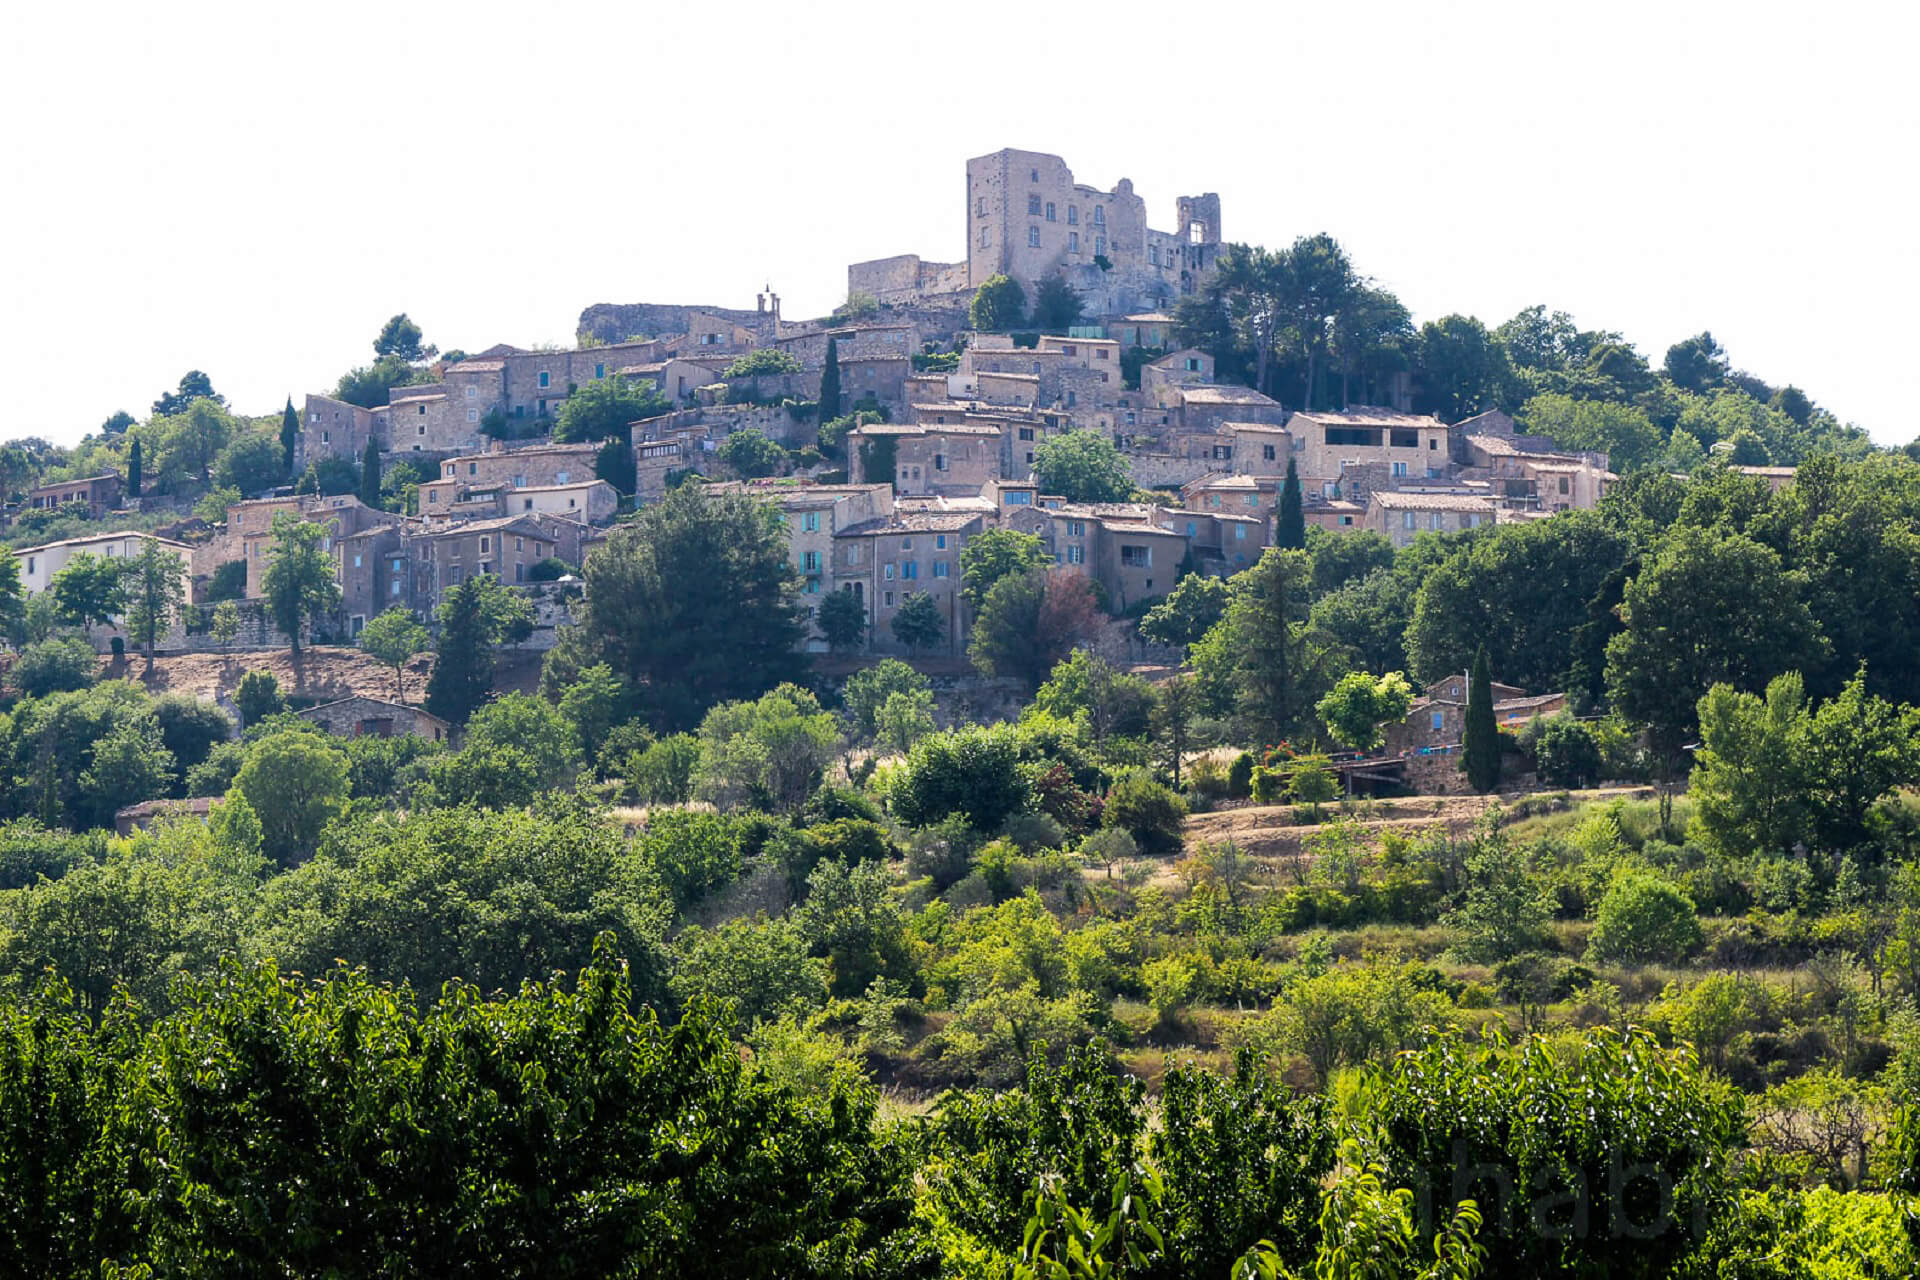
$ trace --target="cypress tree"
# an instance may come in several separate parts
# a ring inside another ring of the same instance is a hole
[[[1278,507],[1276,545],[1284,549],[1305,549],[1306,537],[1301,490],[1295,460],[1290,456]]]
[[[1474,790],[1483,794],[1493,791],[1499,785],[1501,768],[1501,751],[1495,715],[1488,655],[1484,643],[1478,649],[1470,671],[1463,746],[1463,767]]]
[[[136,436],[131,442],[128,457],[126,488],[128,497],[140,498],[143,481],[142,462],[142,451],[140,442]]]
[[[485,615],[485,604],[477,578],[468,578],[455,585],[447,594],[440,611],[441,631],[426,691],[425,706],[431,714],[460,725],[486,700],[492,688],[494,635]]]
[[[836,339],[829,337],[826,348],[818,398],[817,419],[822,425],[841,416],[841,380]]]
[[[283,455],[283,468],[289,476],[293,473],[295,452],[299,431],[299,418],[289,396],[284,409],[280,433],[280,438]]]
[[[360,500],[368,506],[378,508],[381,500],[381,472],[379,448],[376,441],[370,437],[363,452],[359,492]]]

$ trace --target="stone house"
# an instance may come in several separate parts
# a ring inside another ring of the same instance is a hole
[[[907,652],[892,634],[891,622],[910,594],[930,594],[946,623],[945,643],[933,652],[956,657],[966,653],[967,623],[959,594],[960,577],[959,556],[967,540],[987,527],[987,517],[979,512],[895,511],[842,529],[833,536],[832,589],[850,591],[867,606],[871,649],[883,653]]]
[[[1502,510],[1553,512],[1596,507],[1617,477],[1607,469],[1606,454],[1540,448],[1544,438],[1474,431],[1458,441],[1463,477],[1488,480],[1492,498]]]
[[[1495,507],[1488,498],[1471,494],[1376,490],[1371,493],[1363,526],[1384,534],[1398,547],[1408,546],[1421,532],[1437,532],[1470,529],[1495,522]]]
[[[497,442],[485,451],[446,459],[440,463],[440,478],[419,486],[419,511],[430,519],[457,503],[462,486],[482,490],[496,486],[502,489],[560,486],[583,483],[596,478],[595,467],[600,445],[592,443],[566,444],[538,443],[515,449]]]
[[[448,741],[452,729],[448,722],[420,708],[360,695],[356,695],[306,709],[297,713],[301,718],[320,725],[333,735],[343,737],[387,737],[411,735],[437,742]]]
[[[122,504],[123,483],[119,474],[110,472],[90,477],[38,486],[27,491],[23,505],[30,510],[56,509],[70,503],[84,503],[88,509],[88,518],[98,520]]]
[[[1212,385],[1215,374],[1215,362],[1211,355],[1197,348],[1182,348],[1143,364],[1140,371],[1140,391],[1149,403],[1159,408],[1172,408],[1178,406],[1179,398],[1173,391],[1178,387]]]
[[[888,469],[897,494],[978,494],[985,483],[1000,478],[1001,428],[989,425],[868,423],[848,432],[846,447],[852,483],[886,483]]]
[[[1149,312],[1123,316],[1121,320],[1108,326],[1112,331],[1116,340],[1124,347],[1158,348],[1163,349],[1171,343],[1174,326],[1173,316],[1158,312]]]
[[[157,823],[167,819],[196,818],[205,822],[215,807],[222,803],[224,797],[197,797],[184,799],[167,798],[144,801],[123,807],[115,812],[114,822],[116,834],[123,838],[130,837],[137,831],[148,830]]]
[[[1327,499],[1314,494],[1303,494],[1303,517],[1305,522],[1333,532],[1348,532],[1365,527],[1366,505],[1347,499]]]
[[[300,420],[300,430],[296,439],[295,472],[322,458],[337,458],[358,464],[369,439],[375,440],[382,448],[386,447],[385,422],[388,412],[363,408],[325,395],[307,394]]]
[[[1324,497],[1353,496],[1341,488],[1342,473],[1357,464],[1382,464],[1391,482],[1444,480],[1452,476],[1453,460],[1452,428],[1430,416],[1418,416],[1380,407],[1353,406],[1341,411],[1299,411],[1287,423],[1296,445],[1303,489],[1316,488]]]
[[[1087,575],[1101,584],[1113,609],[1123,609],[1171,591],[1183,566],[1203,572],[1228,575],[1250,566],[1270,542],[1264,522],[1246,517],[1179,511],[1143,503],[1073,504],[1048,498],[1032,509],[1008,509],[1001,519],[1004,526],[1037,536],[1056,564],[1066,571]]]
[[[793,356],[804,369],[817,371],[824,366],[826,347],[829,339],[834,340],[837,361],[877,357],[909,360],[919,348],[918,329],[912,322],[882,324],[860,324],[812,329],[776,338],[770,345]]]
[[[1403,721],[1385,727],[1384,755],[1408,755],[1449,750],[1463,742],[1468,680],[1464,672],[1445,677],[1426,686],[1415,699]],[[1495,718],[1498,727],[1516,732],[1534,717],[1554,714],[1567,708],[1567,696],[1563,693],[1529,696],[1523,689],[1495,681],[1492,686]]]
[[[330,526],[327,548],[340,538],[372,528],[399,525],[405,519],[395,513],[370,508],[352,495],[300,495],[245,501],[229,506],[225,526],[214,539],[194,549],[195,576],[208,576],[223,563],[243,559],[247,564],[245,598],[256,599],[264,594],[264,577],[275,540],[271,533],[272,520],[277,514],[288,513],[309,521],[321,521]]]
[[[821,596],[834,589],[835,536],[842,530],[890,518],[895,512],[893,489],[887,484],[810,485],[774,482],[729,482],[711,486],[711,493],[742,492],[777,507],[787,537],[792,564],[801,577],[803,598],[810,609],[816,609]],[[810,635],[807,644],[812,651],[825,651],[825,638]]]
[[[416,607],[429,617],[447,590],[475,574],[493,574],[509,585],[526,583],[528,569],[553,555],[577,564],[584,526],[573,525],[570,539],[565,528],[570,522],[518,515],[501,518],[467,522],[420,530],[411,539],[416,563],[425,566],[426,589]]]
[[[124,530],[62,540],[14,550],[11,554],[19,564],[23,593],[27,596],[36,595],[50,587],[55,576],[81,554],[124,560],[140,556],[150,542],[179,559],[183,600],[190,600],[194,548],[186,544],[142,532]]]
[[[1212,431],[1229,422],[1252,422],[1286,426],[1287,414],[1279,403],[1251,388],[1214,384],[1171,385],[1166,389],[1174,403],[1170,409],[1178,426],[1185,431]]]

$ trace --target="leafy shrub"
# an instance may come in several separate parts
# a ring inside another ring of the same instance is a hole
[[[1589,957],[1604,962],[1633,964],[1672,963],[1700,948],[1703,937],[1693,902],[1680,890],[1662,880],[1646,874],[1631,873],[1617,878],[1597,908],[1595,928],[1589,940]]]
[[[1178,796],[1142,769],[1124,774],[1108,792],[1103,812],[1104,825],[1127,830],[1143,852],[1164,853],[1181,847],[1181,824],[1186,814],[1186,806]]]
[[[911,827],[929,826],[957,813],[978,831],[997,830],[1012,814],[1025,808],[1031,800],[1031,789],[1020,763],[1013,729],[1006,726],[969,726],[929,736],[916,743],[892,779],[888,798],[896,817]]]
[[[85,689],[93,684],[98,675],[99,659],[91,644],[78,636],[60,636],[28,644],[22,651],[7,674],[7,682],[16,692],[29,697],[43,697],[53,693]]]

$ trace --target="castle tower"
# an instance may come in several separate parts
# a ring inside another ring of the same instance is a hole
[[[1220,199],[1217,193],[1207,193],[1199,196],[1185,196],[1177,198],[1176,207],[1177,234],[1186,243],[1214,245],[1222,243],[1222,231]]]

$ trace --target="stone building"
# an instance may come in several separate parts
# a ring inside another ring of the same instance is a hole
[[[1408,546],[1421,532],[1446,532],[1470,529],[1495,522],[1495,507],[1488,498],[1471,494],[1375,490],[1370,495],[1363,526],[1385,535],[1398,547]]]
[[[710,493],[741,492],[770,503],[779,510],[794,567],[801,577],[803,598],[810,609],[817,609],[820,597],[834,588],[835,537],[845,529],[888,519],[894,514],[894,493],[888,484],[811,485],[779,482],[716,483]],[[812,651],[825,651],[825,638],[810,634],[807,643]]]
[[[431,520],[483,519],[530,513],[551,514],[593,525],[609,522],[618,511],[619,492],[606,481],[595,478],[566,484],[515,486],[497,481],[475,484],[459,481],[449,497],[443,487],[435,491],[443,500],[430,505],[425,517]]]
[[[306,709],[297,713],[299,717],[322,726],[331,734],[342,737],[387,737],[411,735],[437,742],[448,741],[452,729],[448,722],[420,708],[360,695],[356,695]]]
[[[910,594],[930,594],[945,623],[945,643],[933,652],[956,657],[966,652],[967,624],[960,595],[960,553],[968,539],[987,528],[987,516],[975,511],[895,511],[842,529],[833,536],[832,589],[850,591],[867,606],[871,649],[885,653],[907,652],[892,634],[891,622]]]
[[[419,486],[419,509],[429,519],[456,504],[463,486],[470,490],[493,487],[517,489],[529,487],[564,486],[593,480],[600,445],[592,443],[565,444],[537,443],[516,449],[496,442],[484,452],[461,455],[440,462],[440,478]]]
[[[1366,496],[1342,485],[1343,474],[1358,465],[1381,464],[1395,488],[1402,481],[1441,481],[1452,476],[1453,460],[1452,428],[1437,419],[1379,407],[1353,406],[1341,411],[1299,411],[1286,422],[1296,444],[1298,469],[1304,491],[1316,491],[1323,497],[1345,496],[1359,500]]]
[[[285,513],[329,525],[327,548],[341,538],[373,528],[403,524],[403,516],[369,507],[352,495],[301,495],[246,501],[229,506],[226,522],[215,538],[194,550],[194,573],[201,577],[210,576],[221,564],[239,560],[247,562],[245,598],[256,599],[264,594],[264,577],[275,540],[270,530],[274,516]]]
[[[845,441],[852,483],[885,483],[889,477],[898,495],[936,494],[977,495],[985,484],[1000,477],[1001,428],[993,425],[867,423],[849,432]]]
[[[866,293],[885,303],[910,304],[980,286],[995,273],[1018,279],[1030,299],[1041,280],[1058,275],[1075,289],[1092,315],[1155,314],[1195,288],[1215,266],[1222,246],[1220,200],[1214,193],[1175,200],[1175,232],[1150,229],[1144,203],[1124,177],[1109,192],[1077,182],[1062,157],[1008,148],[966,163],[967,260],[963,263],[931,263],[909,254],[851,265],[848,274],[849,293]]]
[[[121,505],[123,492],[122,480],[118,473],[110,473],[39,486],[27,491],[23,505],[28,510],[55,510],[72,502],[86,504],[89,519],[98,520]]]

